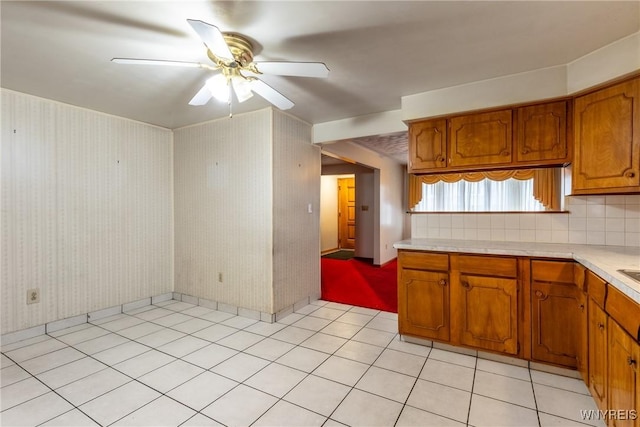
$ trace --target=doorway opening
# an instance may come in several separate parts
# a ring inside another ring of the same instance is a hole
[[[325,255],[342,251],[351,251],[351,256],[355,255],[357,222],[356,215],[356,176],[352,173],[343,173],[335,175],[322,175],[321,180],[320,228],[321,236],[321,254]]]

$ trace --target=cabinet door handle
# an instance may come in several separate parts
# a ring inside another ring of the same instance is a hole
[[[599,322],[598,325],[598,327],[601,331],[604,330],[604,324],[601,322]]]
[[[635,172],[633,171],[627,171],[625,174],[626,177],[631,178],[635,177]]]
[[[445,286],[447,285],[447,281],[445,279],[441,279],[439,282],[439,283],[441,286]]]
[[[581,311],[584,311],[585,307],[585,306],[584,304],[580,304],[580,305],[579,307]]]
[[[525,155],[530,153],[530,150],[527,148],[523,148],[521,151],[522,154],[526,154]]]
[[[636,364],[636,360],[634,359],[630,356],[628,356],[627,361],[628,365],[631,366],[635,365]]]
[[[466,289],[470,288],[470,287],[469,283],[465,281],[461,281],[461,286],[464,288],[468,288]]]
[[[541,298],[545,297],[545,295],[542,291],[538,290],[536,290],[535,293],[536,297]]]
[[[510,152],[506,150],[503,150],[500,154],[503,156],[509,156],[510,154]]]

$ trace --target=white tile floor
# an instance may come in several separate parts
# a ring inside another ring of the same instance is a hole
[[[93,425],[202,426],[206,425],[253,426],[293,425],[298,426],[380,425],[385,426],[544,426],[585,425],[579,411],[597,409],[582,381],[400,341],[397,334],[397,315],[318,300],[272,325],[176,301],[165,302],[2,347],[0,424],[5,425]]]

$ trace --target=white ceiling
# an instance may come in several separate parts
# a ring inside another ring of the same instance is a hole
[[[212,100],[207,106],[195,107],[187,104],[211,72],[200,69],[115,64],[109,61],[115,56],[202,62],[208,61],[203,44],[185,20],[189,17],[217,25],[221,30],[241,33],[255,42],[256,60],[322,61],[331,69],[328,79],[264,76],[264,80],[296,103],[290,113],[312,124],[401,108],[401,96],[560,64],[564,64],[640,30],[640,1],[515,1],[511,2],[407,1],[286,1],[178,1],[1,1],[1,87],[170,128],[175,128],[226,116],[229,108]],[[243,104],[233,106],[234,114],[266,107],[270,104],[257,96]]]

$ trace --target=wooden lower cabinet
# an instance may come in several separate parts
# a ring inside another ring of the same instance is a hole
[[[588,307],[588,353],[589,361],[588,386],[592,396],[600,410],[606,410],[608,402],[607,387],[607,367],[608,341],[607,337],[608,321],[607,313],[597,304],[593,298],[589,298]]]
[[[459,339],[461,344],[478,348],[514,355],[518,353],[518,330],[517,323],[518,315],[517,280],[512,278],[489,277],[469,275],[460,275],[460,300],[456,308],[459,312],[460,322],[460,332]]]
[[[548,260],[498,256],[434,253],[400,250],[398,256],[398,316],[400,333],[576,369],[583,375],[591,394],[610,427],[640,427],[640,305],[593,273],[570,261]],[[520,341],[531,346],[523,350]]]
[[[450,331],[449,310],[450,306],[449,289],[450,290],[448,273],[407,269],[401,271],[399,283],[399,313],[403,313],[399,317],[400,333],[420,336],[426,338],[448,341],[450,337]]]
[[[611,320],[608,335],[609,346],[608,363],[608,410],[622,410],[623,416],[609,417],[609,425],[618,427],[636,427],[640,425],[637,412],[640,408],[638,404],[638,396],[640,392],[640,371],[638,365],[640,361],[640,345],[615,322]]]
[[[581,329],[586,327],[586,306],[584,294],[576,286],[534,282],[532,286],[532,317],[531,321],[532,329],[532,358],[537,361],[547,362],[572,368],[578,368],[578,363],[581,358],[580,345]]]
[[[431,339],[450,341],[450,304],[449,267],[449,255],[439,253],[425,253],[413,251],[401,251],[398,256],[399,263],[398,274],[398,317],[400,333]]]
[[[586,352],[582,348],[587,326],[587,316],[586,297],[581,289],[575,284],[574,269],[575,263],[571,262],[540,260],[532,260],[531,265],[532,273],[531,300],[532,360],[551,363],[577,369],[581,365],[586,364]]]

